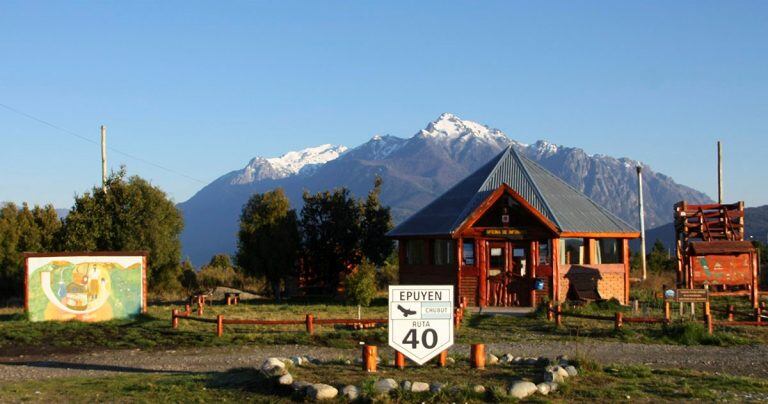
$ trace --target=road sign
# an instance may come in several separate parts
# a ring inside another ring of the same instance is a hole
[[[418,364],[423,364],[453,345],[454,340],[453,323],[454,302],[452,285],[391,285],[389,289],[389,345]]]

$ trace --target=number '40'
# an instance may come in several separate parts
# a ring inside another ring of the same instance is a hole
[[[410,329],[405,336],[402,342],[404,344],[410,344],[412,349],[416,349],[420,342],[425,348],[429,349],[434,348],[437,344],[437,333],[433,328],[428,328],[423,331],[419,342],[417,338],[417,329]]]

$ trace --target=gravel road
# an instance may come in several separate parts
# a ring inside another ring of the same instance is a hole
[[[92,377],[131,373],[172,373],[225,371],[232,368],[257,366],[266,358],[272,356],[285,357],[295,355],[310,355],[322,359],[353,358],[360,354],[358,350],[285,345],[279,346],[239,347],[184,349],[170,351],[115,350],[76,354],[23,355],[11,357],[0,357],[0,382],[77,376]],[[642,364],[657,368],[686,368],[716,373],[768,378],[768,346],[711,347],[701,346],[690,347],[667,345],[651,345],[608,342],[568,342],[542,341],[505,344],[489,344],[486,351],[499,354],[509,352],[516,356],[544,356],[553,358],[559,355],[583,355],[603,363]],[[469,348],[465,344],[452,347],[451,352],[468,355]]]

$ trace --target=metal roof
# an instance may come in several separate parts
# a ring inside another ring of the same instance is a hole
[[[504,184],[513,189],[543,216],[549,219],[562,232],[605,233],[631,233],[638,232],[635,228],[609,212],[588,197],[548,171],[538,164],[518,153],[514,146],[509,146],[483,166],[420,210],[389,232],[388,236],[451,235],[490,194]]]

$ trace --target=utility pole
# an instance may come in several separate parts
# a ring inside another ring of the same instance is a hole
[[[645,227],[644,220],[643,186],[642,185],[642,166],[638,165],[636,168],[637,169],[638,183],[638,195],[639,197],[638,202],[639,216],[641,239],[641,252],[642,274],[642,279],[644,282],[647,278],[646,253]]]
[[[722,151],[721,142],[717,140],[717,150],[718,172],[718,203],[723,205],[723,174],[722,155]]]
[[[102,189],[105,194],[107,191],[107,166],[106,143],[106,126],[103,125],[100,127],[101,131],[101,157],[102,179]]]

